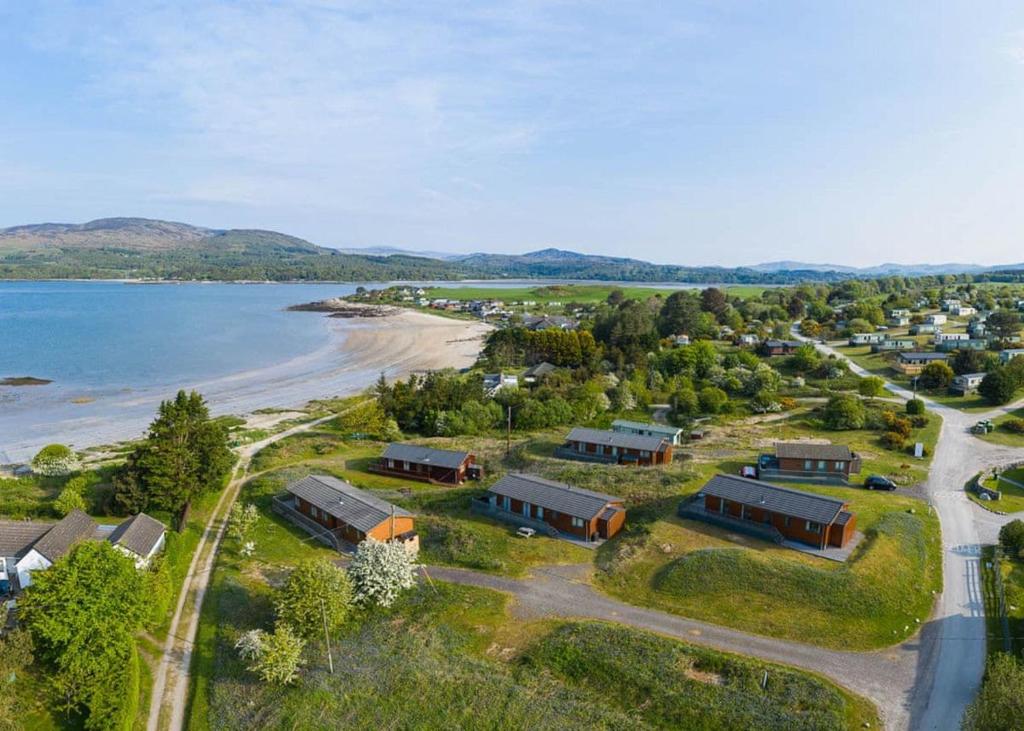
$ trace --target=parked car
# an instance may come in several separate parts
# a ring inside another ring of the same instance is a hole
[[[880,475],[871,475],[864,481],[864,488],[870,490],[883,490],[892,491],[896,489],[896,484],[892,481]]]
[[[757,469],[756,467],[749,465],[740,468],[739,472],[739,476],[746,478],[753,479],[758,479]]]
[[[524,526],[522,526],[517,529],[516,535],[520,537],[527,538],[533,537],[536,533],[536,530],[532,528]]]

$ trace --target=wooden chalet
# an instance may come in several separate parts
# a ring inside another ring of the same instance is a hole
[[[827,481],[831,478],[837,481],[846,482],[852,474],[860,473],[861,459],[859,455],[851,451],[847,445],[798,442],[776,442],[774,455],[762,455],[758,462],[759,475],[774,478],[810,481]]]
[[[407,511],[335,477],[323,475],[311,475],[287,485],[284,496],[276,498],[277,502],[297,513],[304,519],[294,521],[316,537],[323,539],[341,549],[341,542],[355,545],[370,537],[380,541],[396,540],[411,548],[418,548],[418,537],[414,529],[414,516]],[[286,511],[282,515],[295,519],[294,515]]]
[[[761,354],[768,357],[790,355],[794,354],[803,343],[795,340],[786,340],[770,339],[764,341],[761,345],[760,350]]]
[[[403,443],[390,443],[376,465],[371,466],[369,470],[376,473],[428,482],[455,485],[461,484],[467,479],[479,479],[482,475],[482,468],[476,465],[474,454],[467,452],[438,449]]]
[[[485,497],[487,508],[484,512],[511,522],[521,522],[527,525],[542,523],[561,533],[577,537],[587,541],[610,538],[619,532],[624,525],[626,512],[621,498],[575,487],[530,474],[512,473],[504,477],[489,488]]]
[[[712,478],[701,490],[704,512],[711,516],[717,515],[729,519],[748,522],[779,533],[783,539],[807,544],[819,549],[829,547],[844,548],[854,535],[856,526],[856,515],[847,510],[848,504],[843,500],[778,486],[758,480],[720,474]]]
[[[892,367],[897,371],[906,375],[918,375],[923,371],[924,367],[933,362],[943,362],[948,358],[945,353],[922,351],[913,351],[911,352],[900,352]]]
[[[650,436],[624,432],[575,427],[567,436],[564,445],[555,450],[555,455],[562,458],[611,464],[658,465],[672,463],[673,447],[671,440],[659,435]]]

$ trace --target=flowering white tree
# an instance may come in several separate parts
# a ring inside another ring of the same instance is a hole
[[[228,531],[230,536],[240,542],[244,542],[258,522],[260,517],[258,508],[253,504],[248,504],[244,506],[236,502],[232,506],[229,516],[229,522]]]
[[[402,591],[413,587],[416,581],[416,556],[398,542],[380,542],[373,538],[368,538],[358,545],[356,553],[348,570],[355,589],[354,597],[356,602],[364,604],[374,604],[385,607],[391,606]]]
[[[79,469],[80,465],[74,453],[69,447],[61,444],[51,444],[41,449],[32,460],[32,468],[35,473],[45,476],[61,476],[69,474]]]
[[[247,661],[247,667],[250,671],[258,674],[265,682],[272,683],[289,684],[295,681],[301,664],[305,641],[284,624],[278,624],[273,633],[268,633],[258,629],[244,633],[235,645],[241,658]]]

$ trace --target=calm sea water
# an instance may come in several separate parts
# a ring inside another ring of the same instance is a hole
[[[207,284],[148,285],[107,282],[0,282],[0,376],[29,376],[50,379],[59,387],[94,389],[157,386],[225,376],[236,371],[267,367],[321,347],[328,337],[325,320],[305,313],[284,311],[289,305],[352,293],[356,284],[277,284],[269,285]]]

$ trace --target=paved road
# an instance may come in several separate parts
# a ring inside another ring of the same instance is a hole
[[[979,576],[981,544],[994,542],[1000,526],[1011,518],[993,514],[972,503],[964,494],[964,486],[971,477],[987,467],[1021,458],[1021,450],[989,444],[973,436],[969,430],[976,421],[996,416],[1018,407],[1020,403],[995,409],[988,413],[970,415],[919,396],[928,403],[929,408],[943,417],[943,423],[925,490],[939,517],[942,531],[944,590],[937,600],[933,614],[919,640],[919,656],[908,709],[889,721],[891,727],[926,731],[956,729],[966,707],[976,694],[983,674],[986,650],[986,634]],[[843,358],[859,376],[872,375],[829,346],[816,344],[820,351]],[[890,382],[886,387],[899,397],[910,398],[913,393]]]

